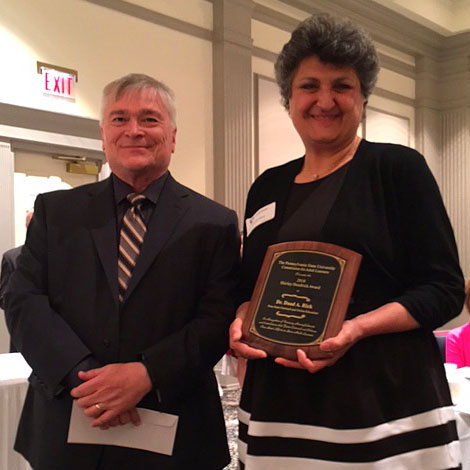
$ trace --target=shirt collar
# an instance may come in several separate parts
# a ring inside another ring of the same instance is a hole
[[[154,204],[156,204],[164,185],[169,173],[167,170],[165,173],[156,180],[151,183],[142,193],[149,200]],[[115,202],[117,206],[126,198],[129,193],[135,192],[132,187],[123,181],[118,177],[114,173],[110,176],[112,177],[114,192]]]

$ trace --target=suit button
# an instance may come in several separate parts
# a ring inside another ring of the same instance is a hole
[[[106,339],[104,339],[103,342],[104,345],[107,349],[110,345],[110,341]]]

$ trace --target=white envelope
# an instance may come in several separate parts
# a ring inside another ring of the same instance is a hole
[[[159,412],[142,408],[137,408],[141,421],[140,426],[135,426],[131,423],[124,425],[113,427],[106,430],[91,427],[92,418],[85,416],[82,410],[74,400],[72,408],[68,438],[67,442],[72,443],[112,445],[139,449],[167,455],[172,455],[179,416]]]

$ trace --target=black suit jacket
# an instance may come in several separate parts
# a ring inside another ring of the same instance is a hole
[[[0,308],[5,309],[4,295],[6,291],[7,284],[12,274],[16,267],[16,262],[19,255],[21,251],[22,245],[8,250],[3,254],[1,263],[0,286]]]
[[[181,469],[185,468],[220,469],[229,461],[222,411],[212,368],[227,349],[227,331],[234,312],[233,291],[238,265],[239,236],[235,213],[182,186],[169,175],[148,225],[147,234],[121,309],[118,304],[116,219],[111,180],[38,196],[24,249],[6,295],[7,323],[15,343],[33,369],[15,448],[27,458],[37,470],[96,468],[98,461],[110,463],[105,468],[128,469]],[[158,394],[151,391],[138,406],[178,414],[179,422],[173,457],[147,452],[122,448],[66,444],[72,399],[61,383],[73,367],[90,354],[102,364],[137,361],[144,355]]]
[[[8,250],[3,254],[1,263],[0,286],[0,308],[5,311],[5,306],[4,295],[6,291],[6,287],[13,272],[16,268],[16,263],[17,259],[21,252],[22,246],[19,246]],[[17,351],[12,342],[10,342],[10,352],[15,352]]]

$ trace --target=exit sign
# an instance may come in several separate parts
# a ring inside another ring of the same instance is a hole
[[[46,94],[75,100],[75,85],[78,80],[78,72],[73,70],[58,66],[37,62],[37,71],[39,75],[40,85],[42,92]]]

